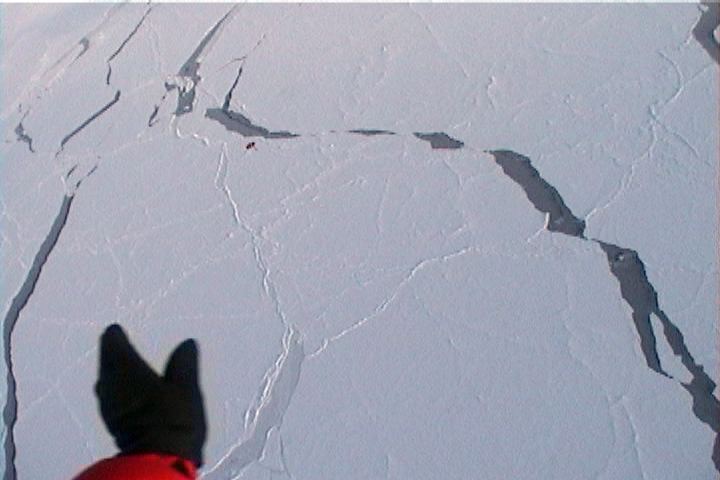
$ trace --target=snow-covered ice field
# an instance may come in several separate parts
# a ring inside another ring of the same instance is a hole
[[[66,479],[116,450],[102,423],[94,395],[99,335],[109,323],[121,322],[140,351],[159,369],[173,346],[189,336],[198,339],[209,430],[203,479],[717,479],[720,459],[712,454],[720,426],[718,334],[718,4],[502,4],[430,5],[190,4],[1,4],[0,287],[3,316],[3,452],[0,457],[5,479]]]

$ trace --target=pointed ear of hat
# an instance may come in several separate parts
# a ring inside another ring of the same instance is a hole
[[[101,338],[100,347],[100,363],[101,377],[108,374],[112,374],[120,372],[126,372],[130,373],[140,382],[157,378],[157,376],[150,366],[145,362],[132,345],[122,328],[118,324],[113,324],[106,329]]]
[[[196,343],[193,339],[188,339],[181,343],[173,352],[169,358],[165,370],[165,380],[183,388],[198,388],[198,348]]]

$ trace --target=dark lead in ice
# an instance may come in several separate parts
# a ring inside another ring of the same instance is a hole
[[[632,310],[635,326],[640,338],[642,351],[649,368],[662,375],[671,377],[662,369],[657,351],[655,335],[653,333],[650,315],[655,315],[661,322],[665,338],[671,349],[691,375],[693,379],[688,383],[680,382],[684,389],[691,395],[693,412],[698,419],[709,426],[716,434],[720,434],[720,403],[713,394],[716,385],[705,371],[702,365],[697,364],[687,347],[682,333],[659,306],[657,293],[647,277],[644,264],[635,251],[599,241],[596,241],[605,253],[612,273],[620,283],[621,295]],[[720,464],[718,455],[719,441],[716,436],[713,458],[717,470],[720,471]]]
[[[201,76],[198,73],[200,66],[200,57],[205,49],[233,11],[235,7],[233,7],[215,24],[211,30],[207,32],[196,48],[179,70],[178,76],[190,81],[189,87],[183,86],[174,86],[178,91],[178,102],[175,114],[178,116],[188,113],[192,111],[196,93],[195,90],[201,80]]]
[[[611,272],[619,283],[622,297],[632,309],[632,315],[636,330],[640,338],[640,344],[647,366],[655,372],[670,378],[661,366],[657,350],[656,341],[651,322],[650,314],[659,312],[657,294],[649,281],[643,264],[636,251],[597,241],[606,255]]]
[[[206,110],[206,117],[221,123],[227,130],[238,133],[245,137],[260,137],[268,139],[281,139],[298,137],[299,135],[286,131],[270,131],[263,127],[255,125],[245,116],[239,113],[228,110],[214,108]]]
[[[704,2],[697,7],[702,9],[702,13],[692,32],[694,37],[713,59],[716,63],[720,64],[720,45],[714,36],[714,32],[720,25],[720,5],[716,2]]]
[[[24,128],[22,121],[16,126],[14,132],[17,137],[17,141],[23,142],[27,144],[30,152],[35,153],[33,146],[33,141],[31,137],[27,134]]]
[[[88,50],[90,46],[90,42],[88,38],[87,37],[83,37],[78,43],[82,48],[82,49],[75,58],[72,63],[76,61],[85,54]]]
[[[230,106],[233,93],[239,82],[243,70],[241,65],[238,71],[233,83],[227,93],[224,100],[222,108],[211,108],[206,110],[206,117],[216,121],[223,125],[227,130],[238,133],[245,137],[261,137],[267,139],[281,139],[298,137],[299,135],[286,131],[271,131],[264,127],[253,124],[249,118],[242,114],[231,110]]]
[[[644,264],[636,251],[597,240],[591,240],[599,244],[606,256],[611,273],[618,281],[622,298],[631,307],[633,321],[640,340],[641,349],[647,365],[653,371],[668,378],[673,378],[662,368],[657,349],[657,341],[651,321],[651,315],[655,315],[661,322],[665,339],[673,352],[692,376],[689,383],[679,382],[692,397],[692,412],[702,422],[709,426],[716,434],[712,457],[716,470],[720,473],[720,404],[713,393],[716,386],[701,364],[697,364],[686,345],[681,331],[659,306],[658,294],[648,279]],[[488,151],[493,156],[504,173],[520,185],[535,208],[549,215],[548,229],[586,240],[584,236],[585,223],[573,215],[556,189],[542,178],[526,156],[507,150]]]
[[[119,101],[121,94],[120,90],[118,90],[115,95],[113,100],[112,100],[105,105],[99,110],[93,114],[80,125],[62,139],[60,144],[60,148],[57,153],[59,154],[63,149],[67,142],[78,133],[99,117],[108,110]]]
[[[43,268],[50,254],[54,248],[66,223],[74,196],[65,196],[61,205],[60,210],[55,219],[48,234],[37,252],[30,269],[19,291],[14,298],[4,320],[3,327],[4,359],[7,372],[7,398],[3,413],[5,428],[4,448],[5,454],[5,480],[15,480],[17,476],[15,465],[16,447],[14,437],[14,427],[17,420],[17,388],[12,359],[12,335],[21,312],[28,302],[36,286]]]
[[[154,105],[153,111],[150,116],[148,120],[147,126],[150,127],[155,123],[154,121],[157,116],[159,112],[160,105]]]
[[[443,132],[434,132],[430,133],[414,132],[414,136],[431,144],[431,148],[436,149],[461,149],[465,144],[461,141],[453,138]]]
[[[233,93],[239,82],[239,80],[242,74],[243,70],[242,66],[240,66],[237,73],[233,83],[227,93],[225,97],[223,105],[221,110],[229,111]]]
[[[285,139],[299,137],[300,135],[285,130],[273,131],[255,124],[246,116],[231,109],[231,103],[234,92],[238,85],[243,72],[243,65],[241,64],[234,79],[232,84],[226,94],[221,108],[208,108],[204,116],[221,124],[229,131],[238,133],[244,137],[259,137],[267,139]],[[433,149],[458,149],[463,147],[464,143],[441,132],[425,133],[415,132],[415,137],[430,143]],[[347,132],[365,136],[388,135],[397,135],[393,131],[378,129],[352,129]],[[157,105],[150,118],[148,125],[151,126],[158,110]],[[175,87],[166,83],[166,90],[169,91]]]
[[[395,132],[390,131],[386,130],[372,129],[355,129],[347,131],[350,133],[362,135],[366,136],[389,135],[395,135]]]
[[[488,152],[494,156],[496,162],[502,169],[504,173],[523,188],[527,197],[537,210],[549,215],[547,230],[562,233],[575,237],[584,238],[585,222],[576,217],[565,204],[563,199],[555,188],[542,178],[532,164],[529,158],[509,150],[497,150]]]
[[[110,85],[110,79],[112,72],[112,68],[111,63],[114,59],[125,47],[138,31],[145,20],[153,8],[152,6],[147,9],[142,17],[139,21],[134,28],[115,51],[111,55],[106,62],[108,67],[108,71],[106,77],[106,85]]]

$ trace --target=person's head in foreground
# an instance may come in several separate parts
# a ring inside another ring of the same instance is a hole
[[[74,480],[187,480],[196,478],[197,470],[203,463],[202,451],[207,435],[207,429],[202,394],[199,387],[198,368],[198,348],[194,340],[189,339],[181,343],[170,356],[163,375],[156,373],[137,352],[120,326],[115,324],[107,328],[100,338],[100,355],[99,376],[95,388],[102,417],[120,452],[117,456],[99,461],[80,473]]]

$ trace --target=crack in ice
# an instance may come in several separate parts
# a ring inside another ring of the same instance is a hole
[[[99,110],[93,114],[80,125],[71,132],[64,137],[61,141],[59,150],[55,153],[57,157],[63,150],[68,141],[94,121],[108,110],[113,106],[119,101],[122,92],[118,89],[113,99],[105,105]]]
[[[432,149],[462,149],[465,143],[452,137],[443,132],[432,132],[428,133],[418,132],[413,132],[414,136],[430,143]]]
[[[20,289],[14,298],[4,320],[3,327],[4,356],[7,373],[7,398],[3,413],[5,428],[4,448],[6,465],[4,476],[4,480],[15,480],[17,476],[15,464],[16,448],[14,437],[14,427],[17,420],[18,409],[16,388],[17,386],[12,358],[12,335],[20,315],[34,291],[42,270],[55,246],[66,223],[74,197],[66,195],[48,234],[36,254],[31,267]]]
[[[28,148],[31,153],[35,153],[35,150],[33,148],[33,139],[26,133],[23,124],[21,120],[16,127],[14,131],[17,137],[17,141],[25,143],[28,145]]]
[[[358,134],[365,136],[390,135],[396,135],[396,133],[391,131],[378,129],[354,129],[348,131],[349,133]]]
[[[168,82],[165,87],[168,91],[176,89],[178,93],[178,101],[175,115],[179,116],[192,112],[196,94],[196,88],[202,78],[198,73],[206,50],[210,45],[227,20],[233,16],[237,6],[233,6],[205,35],[191,55],[181,67],[177,75],[176,83]]]
[[[238,84],[243,71],[243,65],[241,65],[233,82],[225,97],[221,108],[210,108],[206,110],[205,116],[220,123],[229,131],[238,133],[244,137],[261,137],[267,139],[284,139],[298,137],[299,135],[286,131],[271,131],[264,127],[256,125],[247,117],[237,112],[231,111],[230,106],[233,93]]]
[[[223,105],[221,109],[213,108],[207,109],[205,116],[220,123],[229,131],[238,133],[244,137],[261,137],[267,139],[293,138],[299,135],[286,131],[271,131],[264,127],[253,124],[249,118],[241,114],[230,109],[230,105],[233,93],[238,84],[244,68],[241,65],[233,82],[225,97]]]
[[[577,218],[565,204],[558,191],[540,176],[538,171],[533,167],[529,158],[508,150],[496,150],[487,152],[494,156],[496,162],[502,169],[505,174],[523,188],[527,197],[537,210],[546,214],[548,218],[546,229],[557,232],[584,239],[585,222]]]
[[[216,188],[221,190],[232,207],[234,223],[239,227],[242,223],[239,215],[238,206],[232,196],[232,193],[227,185],[228,167],[228,156],[225,142],[221,151],[216,174],[215,183]]]
[[[72,63],[74,63],[88,51],[90,47],[90,42],[89,38],[85,37],[83,37],[78,43],[78,45],[80,45],[82,49],[74,59]]]
[[[656,339],[651,322],[650,315],[659,311],[657,300],[657,294],[647,278],[645,268],[636,251],[599,241],[597,241],[601,248],[605,252],[611,272],[619,282],[622,297],[633,311],[632,315],[636,330],[640,338],[640,344],[647,366],[657,373],[667,377],[672,378],[661,366],[656,344]]]
[[[713,2],[704,2],[697,7],[702,11],[701,15],[693,30],[693,35],[698,42],[707,52],[716,63],[720,64],[720,45],[714,35],[715,30],[720,26],[720,4]],[[704,10],[702,6],[706,7]]]
[[[642,480],[647,480],[645,473],[645,469],[643,468],[643,464],[638,447],[639,440],[639,436],[636,428],[635,423],[627,407],[624,398],[617,403],[621,408],[629,424],[629,426],[633,436],[633,446],[634,456],[642,476]]]
[[[291,326],[286,329],[282,340],[283,350],[271,368],[266,372],[259,394],[247,413],[246,420],[246,437],[230,448],[228,452],[209,470],[202,475],[205,480],[235,478],[249,465],[260,460],[265,447],[270,430],[280,426],[299,382],[302,364],[305,357],[302,338],[298,330]],[[284,457],[284,446],[280,454]],[[283,467],[287,469],[284,458]]]
[[[233,216],[233,220],[236,226],[240,228],[249,236],[255,262],[256,266],[262,277],[262,282],[263,290],[272,303],[276,315],[284,327],[288,327],[287,318],[282,308],[276,286],[270,277],[270,270],[264,257],[260,245],[260,239],[261,235],[241,218],[237,202],[234,199],[231,191],[227,184],[228,168],[228,160],[227,145],[225,142],[221,151],[214,184],[217,189],[222,191],[232,208]]]
[[[437,47],[442,53],[444,56],[449,57],[459,66],[466,80],[471,78],[463,63],[459,61],[455,54],[445,46],[444,42],[441,41],[435,33],[426,18],[414,8],[412,3],[410,3],[409,8],[414,15],[422,22],[425,30],[433,39]]]
[[[599,244],[606,255],[611,273],[618,281],[622,297],[632,310],[633,321],[640,340],[641,349],[648,368],[668,378],[673,378],[662,368],[657,350],[657,344],[650,317],[651,313],[661,321],[665,339],[673,352],[692,376],[690,383],[678,382],[692,397],[692,410],[697,419],[709,426],[716,435],[713,453],[713,460],[716,470],[720,473],[720,404],[713,393],[716,385],[701,365],[697,364],[686,345],[682,333],[659,306],[658,295],[647,277],[644,264],[636,251],[597,240],[584,237],[585,222],[574,216],[556,189],[541,177],[528,158],[508,150],[488,151],[493,156],[506,175],[521,186],[536,209],[548,215],[547,229]]]
[[[208,108],[205,113],[205,117],[215,121],[224,126],[228,131],[237,133],[244,137],[258,137],[268,139],[286,139],[300,137],[301,135],[285,130],[272,131],[262,126],[254,124],[252,120],[243,114],[231,109],[231,100],[243,72],[244,61],[252,51],[237,60],[242,62],[220,108]],[[443,132],[413,132],[414,137],[429,143],[432,149],[459,149],[464,147],[464,142],[451,137]],[[397,135],[397,132],[380,129],[359,128],[348,130],[347,133],[369,136],[384,135]],[[159,106],[156,105],[148,123],[149,127],[157,114]],[[253,51],[259,46],[263,38],[254,46]],[[166,90],[170,90],[173,86],[166,83]],[[334,129],[330,133],[336,133]]]
[[[223,111],[228,111],[230,108],[231,101],[234,90],[238,84],[243,71],[243,66],[241,65],[238,69],[236,76],[233,83],[230,88],[226,94],[222,108]]]
[[[138,31],[144,22],[147,17],[154,7],[151,6],[147,8],[144,14],[140,20],[134,28],[112,55],[108,58],[106,62],[108,67],[108,71],[106,77],[106,85],[110,85],[110,80],[112,72],[112,68],[111,63],[116,56],[121,53],[124,48],[135,35]]]
[[[271,131],[264,127],[253,124],[252,121],[242,114],[229,110],[215,108],[211,108],[206,111],[205,116],[220,123],[229,131],[238,133],[244,137],[259,137],[267,139],[286,139],[298,137],[300,135],[285,131]]]
[[[423,260],[419,262],[411,268],[409,272],[398,284],[389,296],[378,305],[370,314],[365,316],[354,324],[331,337],[323,339],[321,346],[308,356],[308,358],[315,358],[328,348],[331,344],[360,328],[381,314],[385,312],[400,294],[401,292],[419,272],[423,270],[429,265],[446,261],[469,253],[479,251],[474,247],[470,246],[447,254]]]

